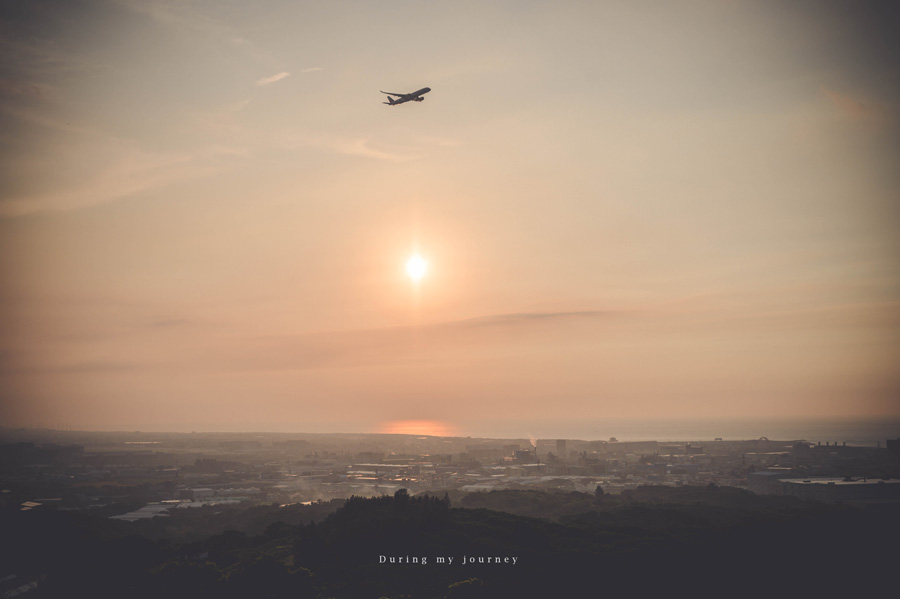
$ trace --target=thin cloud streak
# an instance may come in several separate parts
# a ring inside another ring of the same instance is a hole
[[[846,115],[856,118],[866,118],[871,116],[874,112],[873,107],[869,106],[865,103],[859,100],[844,94],[839,93],[822,86],[821,90],[832,102],[836,108]]]
[[[0,218],[20,217],[38,213],[63,212],[82,209],[117,201],[151,189],[156,189],[173,183],[206,177],[219,171],[222,167],[215,164],[216,158],[224,155],[241,156],[247,155],[242,149],[219,146],[213,146],[189,152],[146,152],[133,143],[115,139],[106,139],[93,146],[110,157],[110,163],[98,165],[95,171],[87,174],[77,186],[58,186],[45,192],[4,199],[0,204]]]
[[[325,143],[339,153],[348,155],[365,157],[397,163],[407,162],[419,159],[424,155],[420,152],[401,149],[379,148],[373,147],[370,140],[366,138],[357,138],[353,139],[343,138],[335,138]]]
[[[274,75],[260,79],[254,84],[257,86],[265,86],[282,80],[288,77],[291,73],[284,71]]]
[[[489,326],[508,326],[521,325],[538,321],[583,319],[605,317],[623,314],[625,312],[613,311],[590,310],[585,311],[541,312],[531,312],[500,314],[462,320],[445,326],[452,326],[470,328]]]
[[[217,365],[228,371],[241,372],[280,370],[305,370],[317,368],[340,368],[440,360],[448,353],[463,348],[507,347],[513,351],[530,337],[553,337],[556,330],[563,331],[572,323],[619,322],[629,317],[627,311],[591,311],[509,313],[460,320],[385,328],[311,333],[292,336],[259,338],[242,344],[236,355],[227,356]]]
[[[404,366],[453,362],[462,350],[471,362],[480,356],[512,355],[535,348],[562,348],[571,344],[606,345],[626,340],[628,344],[654,343],[647,335],[648,331],[668,331],[678,339],[681,333],[704,331],[700,336],[714,336],[724,326],[733,337],[749,331],[752,335],[798,328],[840,330],[896,326],[896,302],[880,306],[848,306],[828,310],[812,309],[737,317],[729,314],[712,314],[703,305],[673,310],[632,309],[516,312],[425,324],[365,329],[310,332],[293,335],[250,337],[218,337],[181,347],[173,353],[171,347],[162,352],[149,349],[147,340],[135,339],[136,347],[117,356],[100,357],[96,360],[34,360],[10,351],[0,369],[5,374],[100,372],[194,373],[243,374]],[[165,340],[168,345],[176,341],[179,329],[193,323],[181,318],[149,321],[147,328],[175,334]],[[44,346],[43,355],[53,355],[52,346]]]
[[[43,343],[40,355],[25,355],[20,351],[7,351],[0,363],[0,374],[23,374],[97,372],[117,373],[125,371],[158,373],[195,372],[244,374],[243,373],[365,367],[375,365],[399,365],[427,361],[440,361],[460,348],[506,347],[514,350],[524,342],[553,339],[556,331],[564,332],[570,323],[618,323],[629,316],[625,311],[590,311],[512,313],[428,324],[339,331],[326,331],[289,335],[232,339],[228,342],[208,340],[189,345],[177,342],[180,328],[193,326],[193,322],[183,318],[161,319],[145,323],[143,327],[147,333],[161,332],[172,335],[163,340],[167,345],[160,351],[152,350],[153,340],[145,335],[131,338],[134,346],[121,352],[117,356],[99,357],[95,360],[70,359],[71,340]],[[113,338],[140,332],[131,325],[123,325],[82,341],[92,347],[103,348]]]

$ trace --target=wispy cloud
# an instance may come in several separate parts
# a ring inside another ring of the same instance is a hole
[[[516,326],[541,321],[556,321],[582,319],[589,319],[614,316],[623,313],[616,311],[592,310],[586,311],[533,312],[499,314],[473,318],[447,323],[441,326],[450,326],[468,328],[491,326]]]
[[[32,100],[41,98],[45,95],[41,86],[32,82],[22,81],[13,81],[0,79],[0,96],[11,96],[24,97]]]
[[[821,90],[831,101],[835,107],[843,114],[853,119],[861,121],[872,121],[873,123],[884,124],[888,121],[889,112],[883,104],[874,101],[861,99],[850,95],[837,92],[823,86]]]
[[[438,147],[454,147],[462,145],[461,141],[452,138],[420,137],[407,146],[385,144],[369,138],[335,138],[321,141],[333,150],[343,154],[373,158],[398,163],[408,162],[420,159],[427,155],[428,151]]]
[[[418,159],[423,156],[422,152],[404,148],[374,147],[370,139],[364,138],[337,138],[326,143],[338,153],[379,159],[397,163],[406,162]]]
[[[178,317],[135,320],[128,311],[120,322],[103,322],[103,328],[86,337],[54,334],[44,339],[38,350],[27,352],[16,346],[5,348],[0,343],[0,374],[114,372],[124,371],[250,373],[254,372],[297,371],[435,362],[454,358],[460,349],[494,352],[515,351],[539,339],[552,344],[565,343],[553,332],[570,330],[571,324],[614,323],[630,317],[624,312],[589,311],[498,314],[468,319],[437,322],[419,326],[402,326],[270,336],[224,338],[199,329],[195,320]],[[115,340],[125,345],[110,345]]]
[[[316,66],[317,67],[310,67],[301,69],[300,72],[303,73],[315,72],[325,70],[323,69],[325,68]]]
[[[325,332],[247,339],[211,358],[216,364],[209,364],[213,369],[236,372],[279,370],[301,370],[437,360],[462,348],[501,346],[513,349],[520,348],[524,340],[535,336],[552,335],[555,329],[565,330],[572,323],[602,323],[606,319],[618,321],[629,316],[624,312],[596,310],[589,311],[508,313],[422,325]]]
[[[260,79],[254,84],[257,86],[265,86],[282,80],[288,77],[291,73],[284,71],[274,75]]]
[[[79,149],[101,158],[84,163],[85,175],[75,184],[56,184],[44,190],[5,198],[0,203],[0,217],[16,217],[37,213],[76,210],[107,203],[150,189],[157,188],[179,181],[189,180],[207,176],[219,170],[217,158],[226,155],[244,155],[241,149],[222,146],[210,146],[189,151],[167,152],[148,152],[133,142],[112,138],[94,140],[71,151],[76,153]],[[75,161],[67,154],[60,159]]]
[[[462,140],[455,138],[432,137],[420,137],[421,141],[426,144],[442,147],[453,147],[453,148],[462,146],[464,142]]]
[[[864,103],[845,95],[836,92],[823,87],[822,90],[830,99],[839,110],[852,116],[866,116],[872,111]]]

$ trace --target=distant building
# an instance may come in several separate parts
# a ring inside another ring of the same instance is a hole
[[[888,453],[895,456],[900,456],[900,439],[890,439],[886,441],[886,448]]]
[[[483,460],[496,462],[504,457],[505,453],[504,449],[502,447],[468,446],[465,451],[471,459],[480,461]]]
[[[168,510],[179,504],[165,503],[155,503],[149,504],[137,510],[124,514],[111,516],[110,519],[127,521],[128,522],[133,522],[141,520],[145,520],[156,517],[163,517],[168,516]]]
[[[383,461],[385,457],[384,452],[364,451],[357,454],[357,458],[359,462],[373,463],[377,463]]]
[[[772,470],[750,473],[747,478],[749,490],[761,495],[780,495],[791,496],[806,500],[812,500],[830,503],[840,503],[852,501],[900,501],[900,479],[858,479],[821,477],[811,478],[798,478],[783,470]]]
[[[515,452],[514,460],[518,463],[528,464],[537,462],[536,452],[528,450],[519,450]]]
[[[790,477],[790,473],[782,470],[778,470],[772,471],[762,471],[749,473],[747,478],[749,490],[760,495],[784,495],[784,480]]]
[[[211,488],[195,488],[190,490],[189,497],[191,499],[194,501],[201,501],[212,497],[215,495],[215,491]]]
[[[900,501],[900,479],[879,480],[871,479],[850,480],[842,479],[794,479],[783,481],[785,495],[830,503],[841,503],[851,501],[877,501],[881,500]]]
[[[218,445],[221,449],[230,450],[258,450],[262,448],[262,443],[258,441],[236,440],[220,441]]]
[[[792,458],[796,461],[803,461],[808,460],[811,456],[811,447],[809,443],[801,441],[792,446],[791,451]]]
[[[310,445],[308,440],[296,439],[290,439],[292,440],[277,441],[273,443],[274,447],[293,449],[301,448],[305,448]]]

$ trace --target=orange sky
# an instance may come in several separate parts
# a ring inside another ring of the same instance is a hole
[[[91,1],[5,2],[0,9],[0,315],[0,420],[4,425],[139,430],[382,431],[398,422],[422,422],[463,435],[473,423],[515,419],[540,438],[542,422],[640,418],[900,418],[900,295],[898,223],[898,48],[883,3],[658,2],[636,6],[620,2],[366,3]],[[380,90],[401,92],[432,87],[424,102],[385,107]],[[411,282],[405,264],[417,252],[429,263],[425,277]]]

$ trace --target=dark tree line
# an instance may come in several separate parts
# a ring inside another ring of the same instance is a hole
[[[453,508],[447,496],[410,496],[404,489],[392,496],[349,499],[328,515],[310,520],[272,506],[241,511],[254,524],[244,530],[227,529],[183,543],[158,531],[77,512],[3,513],[0,528],[4,533],[0,561],[11,573],[42,575],[42,584],[28,595],[36,599],[73,596],[153,598],[210,596],[309,599],[522,597],[573,596],[587,589],[636,596],[687,588],[702,596],[753,591],[769,593],[774,584],[782,595],[851,591],[862,580],[875,584],[891,577],[895,553],[892,548],[900,528],[900,510],[893,504],[852,507],[759,497],[737,489],[717,488],[668,489],[652,488],[618,496],[565,492],[509,491],[466,496]],[[517,557],[517,564],[459,564],[463,556]],[[427,563],[381,563],[380,556],[423,559]],[[454,564],[437,564],[436,557],[453,557]],[[153,535],[133,534],[144,529]],[[198,513],[192,517],[216,518]]]

